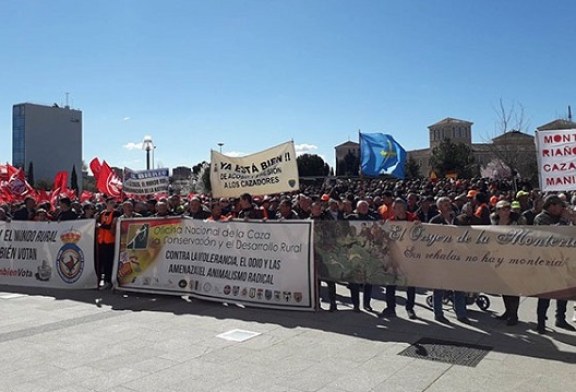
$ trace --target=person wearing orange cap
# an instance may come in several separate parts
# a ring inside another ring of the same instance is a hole
[[[489,202],[490,206],[495,207],[499,200],[498,196],[494,195],[490,197]]]
[[[470,189],[467,194],[467,198],[470,199],[474,199],[475,197],[478,193],[478,191],[473,189]]]
[[[378,207],[378,215],[379,213],[381,219],[383,220],[387,220],[391,218],[393,214],[392,207],[393,200],[394,200],[392,192],[387,190],[382,193],[382,203],[383,204]]]
[[[490,208],[488,204],[488,198],[486,194],[482,192],[476,192],[474,198],[476,205],[475,215],[482,220],[482,225],[491,225],[490,214]]]

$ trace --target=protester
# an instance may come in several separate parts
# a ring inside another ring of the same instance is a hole
[[[79,218],[82,219],[95,219],[96,214],[96,210],[94,205],[93,204],[89,202],[85,202],[82,207],[82,211],[83,211]]]
[[[194,195],[190,200],[188,208],[188,212],[184,215],[191,217],[193,219],[205,220],[211,215],[210,211],[205,208],[200,198]]]
[[[451,201],[448,197],[440,197],[436,203],[439,213],[428,222],[431,224],[452,225],[456,224],[454,215],[454,211],[452,206]],[[466,293],[459,291],[453,291],[453,304],[457,319],[459,321],[465,324],[471,324],[466,314]],[[435,320],[441,323],[449,324],[449,320],[443,315],[443,301],[446,291],[439,289],[435,289],[433,293],[433,304]]]
[[[49,221],[49,219],[48,214],[46,210],[42,208],[39,208],[35,210],[33,218],[33,221],[37,221],[44,222]]]
[[[322,210],[322,204],[317,201],[311,204],[310,217],[309,215],[308,219],[313,220],[335,220],[335,218],[330,214]],[[324,282],[326,283],[328,288],[328,300],[330,304],[329,311],[333,312],[337,311],[336,294],[336,282],[328,280]],[[324,266],[320,261],[322,255],[315,255],[315,259],[319,265]],[[324,275],[324,271],[319,271],[320,276]],[[320,286],[320,280],[319,283]]]
[[[393,201],[392,208],[393,216],[388,220],[393,221],[416,221],[417,219],[416,215],[407,211],[407,204],[403,199],[398,198]],[[396,286],[392,285],[387,285],[385,294],[386,296],[386,308],[378,315],[383,318],[396,317]],[[416,314],[414,310],[416,290],[415,287],[407,287],[406,290],[407,297],[405,307],[408,317],[413,320],[417,318]]]
[[[229,217],[223,214],[223,211],[221,205],[218,201],[212,203],[212,206],[210,214],[206,219],[206,220],[211,221],[219,221],[223,222],[229,220]]]
[[[65,221],[74,220],[78,219],[78,215],[72,210],[71,205],[72,204],[70,198],[66,197],[60,199],[59,204],[60,211],[57,216],[57,221]]]
[[[278,212],[276,214],[276,219],[281,220],[286,220],[301,219],[297,213],[292,209],[292,202],[287,198],[284,199],[280,201]]]
[[[7,213],[8,206],[6,205],[0,205],[0,221],[9,222],[11,221],[11,218],[8,212]]]
[[[570,223],[562,219],[565,207],[565,202],[557,195],[549,195],[544,200],[543,211],[534,218],[534,226],[568,225]],[[546,334],[546,316],[550,303],[550,299],[546,298],[539,298],[537,308],[537,325],[536,329],[539,334]],[[572,331],[576,331],[575,327],[569,324],[566,320],[567,300],[556,300],[556,317],[555,327]]]
[[[134,206],[132,201],[129,200],[125,200],[121,205],[122,209],[122,215],[120,215],[120,218],[141,218],[142,216],[141,214],[134,212]]]
[[[248,193],[245,193],[240,196],[239,202],[239,206],[240,210],[238,214],[238,218],[243,219],[263,219],[264,216],[262,212],[257,206],[253,204],[252,196]]]
[[[434,196],[430,195],[424,196],[421,204],[419,208],[416,212],[416,216],[419,221],[427,224],[430,220],[432,218],[438,214],[435,204]]]
[[[164,200],[161,200],[156,203],[155,207],[156,213],[152,216],[157,217],[165,217],[172,216],[169,207],[168,203]]]
[[[26,197],[24,201],[24,205],[19,209],[15,212],[12,219],[15,221],[22,221],[33,220],[34,218],[36,206],[36,200],[31,197]]]
[[[499,200],[495,207],[495,211],[491,216],[492,225],[525,225],[526,221],[524,217],[517,212],[512,211],[511,207],[511,203],[505,200]],[[518,310],[520,302],[520,296],[502,295],[505,308],[505,312],[495,318],[501,320],[505,320],[508,326],[513,326],[518,324]]]
[[[471,202],[466,202],[462,207],[462,213],[457,216],[456,215],[455,224],[461,226],[466,226],[481,225],[482,223],[481,219],[474,214],[474,209]]]
[[[372,292],[373,288],[372,284],[361,284],[350,282],[349,285],[354,312],[360,312],[360,289],[363,289],[363,308],[369,312],[373,311],[371,304]],[[368,203],[364,200],[360,200],[357,204],[355,212],[346,216],[345,220],[358,221],[374,221],[377,219],[370,212]]]
[[[120,216],[120,212],[116,210],[116,203],[114,199],[109,199],[106,203],[106,210],[99,214],[97,218],[97,247],[96,251],[97,259],[97,275],[100,280],[99,285],[99,289],[107,289],[112,287],[112,274],[114,259],[115,236],[116,220]]]

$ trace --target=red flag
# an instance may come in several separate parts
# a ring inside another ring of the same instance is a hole
[[[76,190],[72,189],[67,189],[65,190],[61,190],[60,193],[64,195],[70,199],[72,201],[76,201],[77,199],[77,197]]]
[[[38,203],[50,202],[50,197],[46,191],[47,190],[41,189],[38,191],[37,202]]]
[[[7,163],[4,165],[0,164],[0,181],[9,181],[12,175],[16,173],[19,169]]]
[[[160,201],[160,200],[168,198],[168,192],[164,191],[160,192],[157,192],[153,195],[155,200]]]
[[[59,201],[60,195],[60,189],[55,189],[50,192],[50,203],[53,210],[54,208],[54,210],[58,207],[57,205]]]
[[[121,180],[118,177],[104,160],[99,171],[97,183],[97,187],[99,191],[115,198],[120,198],[121,194],[122,184]]]
[[[96,181],[97,182],[98,182],[99,174],[102,167],[102,166],[100,163],[98,158],[94,158],[90,163],[89,165],[94,177]]]
[[[0,187],[0,201],[8,203],[12,203],[14,201],[14,197],[11,194],[6,187]]]
[[[22,197],[28,194],[33,188],[27,183],[23,169],[17,169],[17,171],[11,175],[9,180],[7,186],[9,190],[14,196],[18,197]]]
[[[85,191],[82,192],[80,196],[80,202],[83,203],[90,200],[93,196],[93,193],[85,190]]]
[[[64,171],[60,171],[58,172],[57,172],[54,179],[54,183],[52,188],[53,190],[58,189],[62,191],[66,191],[67,190],[68,178],[68,172]]]

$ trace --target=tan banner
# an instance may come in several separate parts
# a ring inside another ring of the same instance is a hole
[[[214,151],[211,152],[211,163],[210,178],[213,197],[238,197],[243,193],[249,193],[253,195],[261,195],[294,191],[299,189],[299,178],[295,151],[293,142],[287,142],[258,153],[242,157],[230,157]]]
[[[462,227],[422,224],[407,222],[333,222],[325,221],[315,226],[315,244],[316,258],[321,262],[320,271],[325,279],[383,284],[394,284],[427,288],[437,288],[486,293],[571,299],[576,299],[576,226],[484,226]]]

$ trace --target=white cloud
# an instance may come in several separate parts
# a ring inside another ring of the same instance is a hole
[[[316,150],[318,149],[318,147],[314,145],[308,144],[299,144],[295,145],[295,150],[297,155],[301,155],[307,153],[311,153]]]
[[[126,144],[122,147],[128,150],[141,150],[142,148],[142,142],[134,143],[132,142],[130,142]]]
[[[223,152],[224,155],[231,157],[241,157],[247,155],[246,153],[241,152],[237,152],[231,151],[233,152]]]
[[[132,118],[130,117],[126,116],[128,117],[124,117],[123,120],[124,121],[128,121]]]

